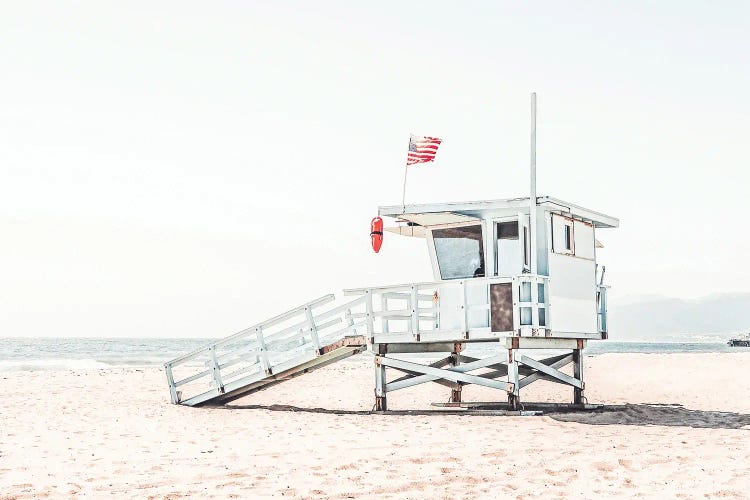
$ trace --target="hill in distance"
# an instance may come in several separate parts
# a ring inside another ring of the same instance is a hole
[[[610,301],[609,316],[610,338],[616,340],[646,339],[657,341],[669,337],[673,339],[675,335],[718,334],[730,335],[750,331],[750,293],[728,293],[687,300],[654,296],[643,296]]]

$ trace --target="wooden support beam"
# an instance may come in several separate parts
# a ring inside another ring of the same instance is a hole
[[[460,344],[456,344],[452,353],[449,357],[451,366],[455,369],[459,366],[460,362],[460,354],[462,347]],[[451,391],[450,402],[461,402],[462,396],[462,385],[457,382],[454,387]]]
[[[394,383],[398,387],[401,382],[412,379],[421,375],[420,373],[402,369],[398,370],[407,374],[388,383],[388,391],[390,392],[398,389],[392,389]],[[434,368],[441,368],[450,365],[450,357],[447,357],[427,365]],[[456,383],[440,379],[431,380],[431,381],[452,389],[456,387]],[[430,381],[426,380],[423,382],[419,382],[412,385],[417,385],[420,383],[425,383]]]
[[[572,354],[564,354],[558,356],[541,360],[541,362],[555,369],[561,368],[572,362]],[[543,373],[538,371],[533,371],[533,372],[520,380],[520,388],[523,388],[536,381],[540,380],[557,381],[556,379],[547,376]]]
[[[170,393],[171,401],[174,405],[175,404],[179,403],[179,398],[174,379],[171,365],[167,364],[166,363],[165,368],[166,376],[168,381]]]
[[[449,382],[447,377],[438,377],[427,375],[419,375],[417,376],[403,377],[397,382],[395,381],[388,384],[388,392],[389,392],[429,382],[434,382],[451,387],[455,387],[456,382]],[[498,357],[494,357],[465,364],[449,370],[454,372],[463,373],[486,367],[484,365],[488,362],[493,363]],[[408,370],[404,368],[396,368],[399,370],[412,374],[417,373],[417,370]],[[485,375],[475,375],[478,377],[487,378]],[[420,367],[425,367],[425,365],[416,365]],[[463,385],[463,382],[458,382],[458,384]],[[450,371],[448,370],[440,370],[443,371]]]
[[[428,366],[435,368],[441,368],[447,366],[451,364],[451,360],[450,356],[445,358],[441,359],[430,364]],[[398,382],[409,379],[419,374],[415,372],[410,372],[406,370],[400,370],[408,374],[392,381],[391,383]]]
[[[572,354],[573,368],[573,377],[581,382],[581,387],[574,387],[574,396],[573,400],[574,404],[583,404],[585,400],[583,386],[583,364],[582,349],[575,349]]]
[[[517,355],[518,362],[522,363],[543,373],[549,376],[559,380],[569,385],[583,389],[583,383],[579,380],[542,363],[526,356],[522,355]]]
[[[488,377],[488,373],[480,375],[486,378],[496,378],[507,374],[507,365],[505,360],[502,362],[484,367],[495,371],[498,373],[494,376]],[[459,357],[460,362],[465,363],[469,363],[477,361],[480,358],[475,358],[467,356],[461,355]]]
[[[518,369],[519,375],[523,375],[519,382],[521,388],[522,388],[537,380],[555,380],[536,370],[519,364]],[[504,363],[496,365],[488,366],[492,371],[478,375],[479,376],[492,379],[508,375],[508,366]],[[561,359],[566,357],[570,358],[570,354],[566,354],[562,355],[540,360],[545,364],[552,365],[556,363]],[[559,367],[564,366],[571,362],[570,359],[563,364],[553,367]],[[528,379],[525,383],[524,381]]]
[[[511,348],[512,349],[508,349],[507,376],[508,384],[513,386],[513,390],[508,392],[508,405],[513,410],[517,410],[520,405],[520,392],[519,375],[517,355],[517,351]]]
[[[383,355],[387,354],[404,353],[449,353],[453,352],[456,342],[451,341],[449,342],[388,342],[374,343],[372,349],[374,353]]]
[[[344,347],[352,347],[350,346],[362,347],[366,346],[366,341],[365,337],[361,335],[351,336],[345,337],[331,344],[325,346],[320,349],[321,354],[326,354],[337,349]]]
[[[497,363],[501,358],[497,357],[488,358],[481,360],[482,366],[477,366],[470,364],[459,366],[454,370],[433,368],[428,366],[387,357],[379,357],[381,364],[400,370],[404,369],[410,371],[421,373],[426,376],[415,377],[409,380],[404,381],[394,388],[390,388],[390,390],[395,390],[425,382],[440,378],[457,382],[463,382],[469,384],[475,384],[508,391],[513,389],[507,383],[494,380],[485,379],[476,375],[470,375],[462,372],[473,370],[491,364]]]
[[[504,339],[506,349],[512,348],[529,349],[569,349],[584,348],[578,346],[582,345],[585,347],[586,342],[584,339],[568,338],[542,337],[508,337]]]
[[[224,394],[225,390],[220,371],[220,367],[216,355],[216,348],[217,347],[213,346],[208,349],[211,355],[213,378],[213,382],[219,394]]]
[[[386,368],[382,361],[384,358],[377,356],[375,358],[375,374],[376,378],[375,391],[375,407],[376,411],[387,411],[387,393],[386,372]]]

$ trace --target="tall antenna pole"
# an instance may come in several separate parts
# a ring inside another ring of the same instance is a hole
[[[408,163],[405,168],[403,185],[402,198],[402,208],[404,214],[405,212],[405,198],[406,186],[408,170]]]
[[[536,274],[537,270],[537,247],[536,243],[537,207],[536,182],[536,123],[537,107],[536,92],[531,92],[531,141],[530,164],[530,240],[529,244],[530,248],[530,270],[531,274]]]

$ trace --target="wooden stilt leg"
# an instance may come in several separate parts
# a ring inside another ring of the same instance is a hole
[[[512,392],[508,392],[508,402],[510,409],[515,410],[519,409],[520,403],[520,389],[519,380],[518,363],[515,358],[515,350],[511,348],[512,349],[508,349],[508,380],[509,384],[513,384],[513,388]]]
[[[583,360],[582,349],[573,349],[573,377],[583,382]],[[574,393],[573,404],[584,404],[585,400],[583,387],[581,388],[574,387]]]
[[[375,359],[375,411],[387,411],[386,385],[386,368],[380,361],[380,356],[376,356]]]
[[[453,351],[450,356],[450,360],[451,366],[459,366],[459,354],[462,349],[462,345],[460,343],[456,343]],[[451,391],[451,396],[450,401],[456,403],[461,402],[462,394],[462,385],[459,383],[457,381],[455,387]]]

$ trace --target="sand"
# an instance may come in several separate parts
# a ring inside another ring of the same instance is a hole
[[[367,415],[373,404],[372,358],[356,357],[236,401],[233,408],[188,408],[169,404],[164,375],[159,368],[0,373],[0,498],[85,497],[91,498],[276,497],[511,498],[687,497],[749,497],[750,485],[750,354],[608,354],[584,359],[588,401],[618,406],[601,412],[535,416],[423,415]],[[390,409],[430,409],[430,402],[448,400],[447,389],[432,383],[389,395]],[[569,401],[571,390],[542,381],[523,394],[525,401]],[[464,390],[464,400],[498,400],[498,393],[470,386]],[[278,411],[276,405],[295,405],[300,411]],[[342,410],[337,414],[308,410],[315,408]]]

